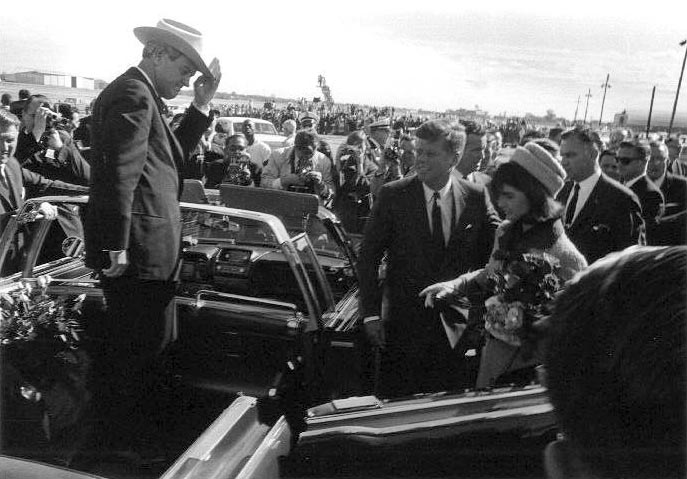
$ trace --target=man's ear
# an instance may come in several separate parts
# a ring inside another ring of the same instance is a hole
[[[563,438],[552,442],[548,444],[544,452],[544,463],[547,479],[597,479],[587,468],[579,458],[570,442]]]

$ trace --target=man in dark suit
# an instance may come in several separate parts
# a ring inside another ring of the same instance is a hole
[[[419,293],[430,284],[454,278],[470,270],[483,267],[488,260],[499,219],[482,187],[459,178],[451,173],[462,155],[465,144],[465,130],[461,125],[433,119],[416,130],[417,144],[416,175],[386,184],[380,191],[364,233],[358,265],[363,324],[366,335],[373,345],[383,347],[381,370],[381,393],[390,396],[451,389],[455,384],[457,359],[448,341],[443,322],[433,308],[425,308]],[[387,257],[386,279],[382,290],[378,282],[378,269],[385,253]]]
[[[651,156],[647,168],[647,175],[654,184],[659,187],[664,197],[665,210],[656,227],[654,237],[654,245],[676,245],[687,244],[687,178],[675,175],[668,171],[670,160],[667,145],[662,142],[651,142]]]
[[[560,152],[563,166],[570,180],[556,198],[566,206],[565,221],[566,233],[590,264],[612,251],[618,251],[632,245],[643,244],[643,223],[640,203],[635,194],[624,186],[602,174],[598,161],[601,148],[597,135],[589,127],[571,129],[563,133]]]
[[[648,178],[646,171],[651,152],[649,144],[646,140],[636,140],[634,141],[625,141],[620,143],[616,158],[618,162],[620,174],[624,181],[624,185],[632,190],[639,198],[646,230],[646,244],[651,245],[656,244],[654,240],[655,230],[664,209],[664,200],[663,195],[657,186]]]
[[[0,232],[1,234],[11,215],[23,207],[24,199],[24,187],[32,186],[40,193],[50,190],[55,193],[63,193],[67,190],[73,190],[85,192],[87,188],[48,179],[42,176],[21,167],[14,155],[17,143],[19,119],[6,109],[0,109]],[[22,246],[19,241],[12,249],[11,257],[5,262],[6,266],[0,275],[2,276],[16,272],[18,266],[19,252]],[[43,215],[46,219],[53,219],[57,217],[57,209],[49,203],[44,202],[39,205],[38,213]]]
[[[105,389],[99,389],[111,407],[104,412],[107,418],[105,433],[112,442],[111,447],[129,447],[131,437],[143,438],[148,431],[142,429],[148,417],[145,408],[155,396],[155,368],[157,356],[170,338],[173,298],[181,244],[180,185],[179,171],[211,122],[208,104],[215,94],[221,75],[217,59],[207,67],[200,54],[202,37],[195,29],[171,20],[161,20],[156,27],[139,27],[134,30],[136,37],[144,44],[142,60],[108,85],[99,96],[93,107],[91,192],[85,225],[86,243],[86,265],[102,273],[101,280],[108,312],[105,332],[106,348],[100,366]],[[173,133],[165,120],[165,106],[162,99],[173,99],[197,71],[202,73],[194,83],[194,100],[179,127]]]

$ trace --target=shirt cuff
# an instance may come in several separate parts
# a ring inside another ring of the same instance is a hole
[[[192,104],[198,111],[207,117],[210,113],[210,109],[209,105],[200,106],[193,100]]]
[[[372,316],[365,317],[363,320],[363,323],[366,324],[371,322],[378,321],[380,320],[380,316],[376,315]]]

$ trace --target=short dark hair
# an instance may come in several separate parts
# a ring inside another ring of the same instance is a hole
[[[363,131],[359,130],[355,130],[348,135],[345,143],[348,145],[356,145],[361,144],[363,143],[365,139],[365,135]]]
[[[441,139],[445,140],[450,151],[454,152],[461,156],[464,150],[466,141],[466,131],[464,126],[457,122],[451,122],[442,119],[428,120],[415,130],[415,136],[419,139],[429,141],[435,141]]]
[[[651,150],[650,145],[648,141],[643,139],[636,139],[629,141],[624,141],[620,142],[618,148],[625,148],[633,150],[635,153],[639,154],[642,158],[647,159],[651,156]]]
[[[29,90],[27,89],[20,89],[18,93],[18,96],[20,100],[22,99],[26,99],[31,95]]]
[[[472,120],[459,120],[459,122],[465,129],[466,135],[476,135],[481,137],[487,134],[486,130],[484,129],[482,125]]]
[[[547,136],[542,132],[538,130],[534,129],[529,129],[531,130],[526,131],[519,143],[521,147],[522,146],[529,142],[533,141],[537,139],[543,139]]]
[[[686,346],[687,290],[687,246],[670,247],[634,247],[611,255],[593,264],[569,283],[557,299],[548,324],[549,337],[545,352],[546,382],[561,430],[585,463],[602,477],[685,477],[685,430],[687,386]]]
[[[319,140],[318,134],[311,130],[299,130],[296,134],[294,140],[294,146],[310,146],[317,147]]]
[[[563,206],[553,198],[548,192],[543,184],[518,164],[510,162],[506,162],[498,166],[493,175],[490,186],[493,199],[497,199],[502,190],[504,185],[508,185],[522,192],[527,198],[530,204],[530,211],[523,219],[537,222],[541,222],[561,217]]]
[[[603,150],[603,144],[597,132],[586,126],[578,126],[569,129],[562,133],[561,138],[562,141],[572,139],[591,145],[599,152]]]
[[[9,106],[12,100],[12,98],[10,94],[8,93],[3,93],[0,102],[1,100],[1,104],[5,106]]]
[[[5,128],[12,127],[10,126],[18,127],[20,123],[19,118],[8,110],[0,108],[0,127]]]

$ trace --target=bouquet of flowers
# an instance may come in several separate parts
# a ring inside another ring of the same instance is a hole
[[[485,318],[485,329],[495,337],[513,346],[521,346],[523,338],[530,332],[532,323],[549,314],[549,306],[556,293],[561,287],[561,282],[557,274],[559,262],[556,258],[542,252],[511,254],[498,251],[493,255],[503,266],[488,273],[487,277],[490,290],[492,294],[485,302],[486,311]]]
[[[32,281],[35,285],[25,281],[19,288],[0,294],[0,349],[3,359],[3,375],[14,379],[10,387],[4,389],[20,400],[43,404],[46,414],[43,422],[50,427],[44,427],[47,438],[75,422],[89,400],[89,394],[86,389],[86,378],[90,362],[86,353],[79,348],[81,306],[86,295],[53,297],[47,295],[46,291],[50,276],[44,276]]]

